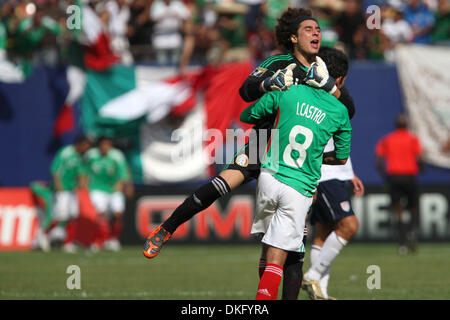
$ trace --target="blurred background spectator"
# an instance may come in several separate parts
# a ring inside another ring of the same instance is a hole
[[[431,44],[431,39],[430,35],[432,30],[434,26],[435,20],[432,12],[423,1],[419,0],[410,0],[405,7],[403,12],[406,21],[411,25],[414,36],[413,41],[414,43],[427,44]]]
[[[364,16],[361,7],[360,3],[356,0],[346,0],[344,3],[344,7],[343,11],[339,14],[335,22],[335,27],[339,35],[339,40],[343,42],[351,59],[355,58],[356,56],[357,45],[361,45],[360,41],[361,31],[365,27],[364,22]]]
[[[387,47],[385,51],[385,56],[387,60],[392,61],[394,60],[394,51],[396,44],[403,43],[407,43],[412,41],[414,36],[413,30],[409,23],[405,20],[403,16],[403,12],[397,7],[386,7],[383,11],[383,17],[382,32],[386,35],[388,42]]]
[[[150,19],[154,24],[154,28],[152,38],[152,45],[156,55],[156,61],[162,65],[169,63],[175,64],[179,61],[183,44],[182,30],[184,23],[190,18],[190,12],[187,6],[182,1],[174,0],[157,0],[153,2],[150,12]]]
[[[181,62],[180,70],[181,74],[188,63],[222,62],[248,59],[261,60],[278,51],[273,34],[278,15],[288,6],[305,6],[312,9],[322,28],[324,45],[344,48],[352,59],[392,59],[392,51],[398,43],[448,44],[450,36],[450,15],[448,0],[313,0],[305,1],[283,0],[134,0],[87,0],[83,1],[63,0],[1,0],[0,5],[0,58],[16,63],[28,73],[30,62],[56,64],[67,58],[66,54],[73,54],[73,42],[77,40],[80,30],[68,30],[66,23],[68,5],[90,6],[98,17],[113,52],[125,64],[140,62],[177,65]],[[377,5],[381,10],[381,27],[373,29],[366,28],[366,21],[370,16],[366,11],[370,5]]]
[[[123,0],[112,0],[106,2],[104,10],[106,23],[107,23],[107,29],[111,37],[111,46],[115,54],[121,57],[121,62],[128,65],[133,62],[133,58],[129,50],[129,42],[128,38],[129,32],[128,28],[130,17],[130,8],[128,4],[131,1]]]
[[[439,0],[437,10],[435,13],[435,23],[434,27],[432,31],[432,39],[433,43],[438,44],[445,44],[450,45],[450,4],[448,0]]]

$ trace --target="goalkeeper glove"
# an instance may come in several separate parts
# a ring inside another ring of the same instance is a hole
[[[284,91],[288,89],[294,82],[293,74],[293,70],[297,64],[293,63],[289,65],[284,69],[279,70],[271,77],[266,78],[262,83],[262,88],[264,92],[272,91],[276,90],[280,91]]]
[[[305,83],[313,87],[322,89],[332,94],[337,90],[335,83],[335,79],[329,75],[326,65],[322,59],[318,55],[316,58],[316,62],[312,63],[310,67],[304,80]]]

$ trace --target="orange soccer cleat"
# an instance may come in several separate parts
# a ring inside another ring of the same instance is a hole
[[[145,257],[150,258],[148,259],[153,258],[157,256],[161,250],[163,245],[166,241],[170,239],[171,235],[171,233],[165,230],[162,226],[158,226],[147,238],[145,242],[144,247],[143,253]]]

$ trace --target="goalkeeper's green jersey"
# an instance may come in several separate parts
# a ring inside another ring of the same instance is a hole
[[[120,181],[128,181],[128,168],[127,163],[123,154],[120,150],[113,148],[107,154],[103,156],[98,148],[91,148],[86,154],[86,159],[88,164],[89,174],[89,186],[90,190],[97,190],[112,194],[115,190],[115,185]]]
[[[71,191],[75,189],[78,185],[80,176],[86,174],[86,167],[82,156],[77,153],[74,146],[70,145],[61,149],[56,155],[52,162],[50,172],[60,180],[62,189],[65,191]]]
[[[276,114],[274,129],[269,143],[266,155],[261,166],[271,172],[276,179],[292,187],[302,194],[309,197],[314,195],[318,181],[321,176],[321,169],[324,148],[330,138],[334,137],[336,157],[341,160],[349,157],[352,131],[348,114],[346,107],[333,96],[325,91],[304,85],[292,85],[288,91],[276,91],[267,93],[256,102],[243,111],[241,115],[241,121],[248,123],[255,123],[264,118]]]

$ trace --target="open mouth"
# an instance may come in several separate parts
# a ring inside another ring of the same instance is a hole
[[[319,48],[319,40],[315,39],[316,40],[312,40],[311,43],[312,48],[317,49]]]

